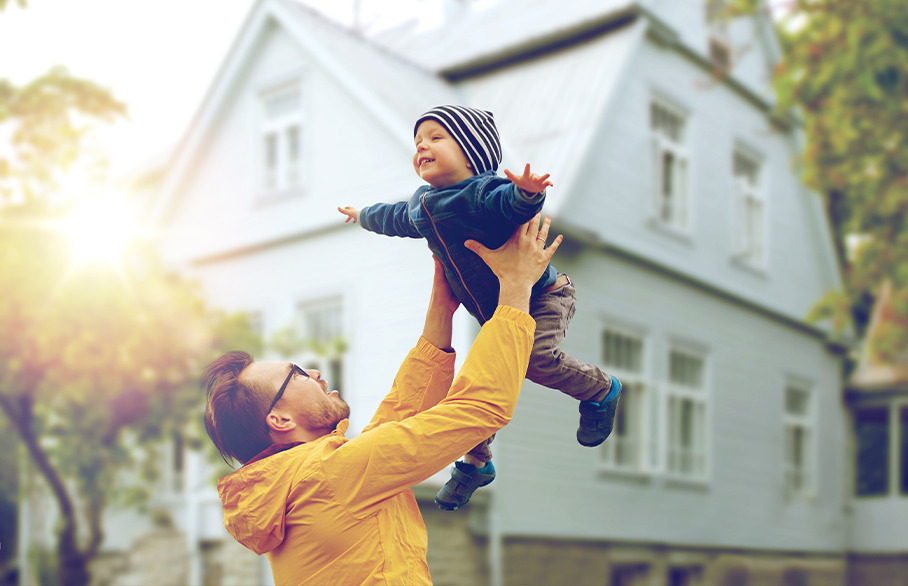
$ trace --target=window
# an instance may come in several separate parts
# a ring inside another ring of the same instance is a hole
[[[706,478],[707,468],[706,436],[707,430],[707,399],[705,385],[704,360],[702,356],[685,350],[674,349],[669,352],[669,379],[666,391],[667,410],[667,458],[666,467],[669,474],[676,477],[702,480]]]
[[[336,389],[343,395],[344,356],[346,352],[346,346],[344,338],[342,303],[338,298],[320,301],[301,303],[298,307],[298,316],[305,345],[301,367],[320,370],[331,389]]]
[[[905,495],[908,494],[908,406],[902,406],[900,412],[900,425],[901,447],[900,453],[901,475],[900,485],[901,489],[901,494]]]
[[[736,220],[735,235],[736,239],[735,248],[736,255],[747,262],[756,265],[763,265],[765,257],[764,244],[765,240],[764,197],[761,178],[761,164],[758,159],[737,149],[733,156],[733,174],[735,182],[735,194]]]
[[[645,415],[647,411],[648,397],[644,380],[643,341],[641,337],[610,329],[602,332],[602,362],[604,370],[622,381],[622,396],[620,400],[613,430],[607,441],[600,446],[602,460],[607,468],[635,471],[645,468],[645,452],[646,422]]]
[[[620,564],[612,567],[610,584],[613,586],[642,586],[648,583],[647,578],[649,572],[649,568],[647,564]]]
[[[711,62],[718,70],[727,71],[731,65],[730,39],[728,29],[728,19],[725,0],[706,0],[706,19],[708,31],[708,54]]]
[[[688,201],[687,175],[688,159],[684,146],[685,138],[685,117],[679,110],[659,101],[653,101],[650,110],[650,120],[654,149],[654,184],[652,210],[653,216],[658,222],[684,231],[688,225],[687,211]]]
[[[293,84],[267,93],[262,96],[262,187],[266,193],[285,191],[301,185],[301,171],[303,124],[302,94],[298,84]]]
[[[694,586],[700,583],[700,579],[702,575],[702,567],[698,565],[679,565],[669,567],[666,582],[667,586]]]
[[[809,494],[814,488],[814,466],[815,440],[812,396],[809,389],[790,384],[785,390],[784,433],[784,444],[785,484],[789,495]]]
[[[857,409],[854,413],[855,445],[855,495],[860,496],[876,496],[888,494],[889,474],[889,411],[886,406]]]

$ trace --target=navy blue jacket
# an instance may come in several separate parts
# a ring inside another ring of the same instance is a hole
[[[540,211],[545,199],[545,191],[529,197],[506,178],[497,176],[494,171],[489,171],[465,180],[455,185],[440,189],[424,186],[420,187],[409,200],[391,204],[380,203],[363,208],[359,214],[359,221],[365,229],[384,235],[426,239],[430,249],[443,263],[447,280],[453,292],[467,310],[482,324],[491,317],[498,303],[498,280],[481,258],[462,244],[469,238],[478,241],[488,248],[497,249],[505,243],[517,227],[527,221]],[[533,288],[533,296],[555,282],[558,274],[550,264]]]

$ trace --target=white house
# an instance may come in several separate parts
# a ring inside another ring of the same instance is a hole
[[[563,349],[620,377],[626,386],[616,430],[601,448],[584,448],[576,443],[577,402],[527,382],[515,418],[493,443],[498,479],[456,514],[437,511],[431,500],[446,471],[418,488],[430,534],[430,568],[437,583],[552,584],[843,584],[855,555],[908,552],[908,543],[885,544],[897,531],[875,535],[875,526],[854,522],[849,414],[842,400],[844,345],[824,326],[806,323],[803,317],[824,292],[841,282],[821,197],[802,186],[795,162],[803,144],[796,119],[775,115],[770,76],[780,50],[768,15],[716,20],[721,0],[506,0],[447,11],[440,28],[405,26],[368,38],[345,29],[292,0],[258,0],[249,14],[195,118],[158,183],[145,190],[150,220],[167,234],[160,242],[166,258],[200,279],[213,305],[252,312],[264,336],[295,322],[305,336],[346,341],[343,355],[295,357],[322,366],[352,406],[354,433],[367,422],[421,328],[431,277],[430,253],[422,242],[377,236],[345,222],[335,207],[406,199],[420,183],[411,168],[413,120],[437,103],[462,103],[494,111],[505,149],[504,167],[519,168],[527,161],[553,177],[545,210],[566,239],[553,263],[576,282],[579,304]],[[200,455],[187,454],[171,514],[185,537],[192,583],[267,579],[266,563],[233,543],[221,525],[220,506]],[[464,353],[479,326],[459,311],[455,345]]]

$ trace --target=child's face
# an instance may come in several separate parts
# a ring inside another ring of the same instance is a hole
[[[426,120],[419,125],[415,138],[416,153],[413,158],[413,163],[416,173],[425,181],[437,189],[453,185],[471,177],[474,173],[459,145],[443,126],[434,120]]]

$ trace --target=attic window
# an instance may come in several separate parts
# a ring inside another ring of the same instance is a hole
[[[717,38],[713,37],[709,41],[709,57],[712,64],[717,68],[723,71],[727,71],[730,67],[731,63],[730,50],[726,42]]]
[[[762,163],[759,159],[743,149],[736,149],[732,158],[733,173],[735,184],[734,200],[736,220],[735,235],[735,254],[737,258],[757,267],[763,266],[766,260],[765,253],[766,229],[765,194]]]
[[[651,210],[652,216],[659,224],[683,231],[688,228],[687,208],[688,204],[688,187],[687,182],[688,156],[685,143],[686,120],[682,111],[660,100],[654,100],[650,107],[650,127],[653,145],[653,168],[654,172]]]
[[[266,194],[291,190],[300,187],[302,178],[301,165],[303,150],[303,134],[304,122],[302,93],[299,84],[294,83],[277,88],[261,95],[261,187]]]
[[[726,71],[731,68],[731,56],[728,26],[729,19],[725,0],[706,0],[706,19],[708,34],[708,57],[711,63],[719,70]]]

